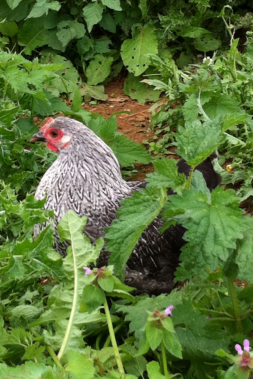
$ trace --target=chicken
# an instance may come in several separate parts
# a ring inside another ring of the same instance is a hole
[[[87,216],[88,220],[84,231],[93,244],[100,237],[104,237],[104,228],[110,225],[116,216],[116,212],[121,200],[131,196],[133,191],[137,191],[146,186],[146,182],[127,182],[122,178],[119,164],[112,150],[90,129],[78,121],[64,117],[59,117],[54,120],[52,118],[43,126],[39,132],[32,137],[31,142],[42,141],[46,143],[47,147],[58,154],[58,158],[43,176],[35,194],[36,200],[41,200],[48,196],[44,207],[54,211],[55,218],[54,225],[55,249],[64,256],[66,252],[66,242],[60,242],[59,236],[57,232],[57,224],[68,210],[74,210],[80,217]],[[144,231],[127,263],[125,283],[136,288],[139,293],[145,292],[150,294],[169,293],[174,286],[173,280],[182,246],[186,243],[183,239],[185,229],[181,226],[172,226],[162,234],[158,233],[163,221],[158,217]],[[212,157],[208,157],[202,164],[197,167],[203,173],[210,191],[219,184],[220,178],[215,172],[212,165]],[[101,253],[97,263],[99,267],[108,264],[109,253],[104,249]],[[179,171],[188,175],[190,168],[184,161],[180,161],[178,165]]]

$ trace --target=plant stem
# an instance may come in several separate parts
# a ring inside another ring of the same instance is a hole
[[[233,279],[229,277],[227,277],[228,285],[230,294],[232,301],[234,312],[234,313],[236,324],[237,331],[238,333],[242,333],[242,326],[241,322],[239,306],[237,296]]]
[[[47,346],[47,350],[52,358],[56,364],[60,369],[64,369],[63,368],[58,358],[53,350],[50,346]]]
[[[191,168],[189,176],[187,181],[186,186],[185,188],[188,189],[190,189],[192,178],[195,167],[196,166],[191,166]]]
[[[104,306],[105,311],[108,327],[109,331],[113,348],[114,352],[114,353],[120,374],[124,374],[124,370],[120,355],[117,344],[114,332],[112,323],[109,309],[107,301],[107,300],[105,297]]]
[[[166,353],[164,343],[162,340],[161,345],[162,357],[163,365],[164,375],[168,377],[169,375],[167,363]]]
[[[126,323],[123,321],[121,323],[114,328],[114,334]],[[110,342],[111,342],[111,338],[110,335],[109,335],[104,345],[104,348],[109,346]]]
[[[73,256],[74,276],[74,285],[73,298],[72,307],[69,320],[68,323],[67,329],[59,352],[58,355],[58,356],[59,361],[62,357],[66,348],[70,335],[71,330],[73,322],[76,309],[77,301],[77,294],[78,278],[77,267],[75,254],[73,252]]]

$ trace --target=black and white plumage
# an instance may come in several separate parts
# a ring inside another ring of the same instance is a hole
[[[122,178],[119,164],[112,150],[92,131],[80,122],[64,117],[59,117],[54,120],[52,118],[37,134],[32,137],[31,142],[44,141],[51,150],[59,153],[57,159],[43,176],[35,194],[37,201],[47,197],[45,209],[54,210],[55,218],[55,248],[60,254],[65,255],[66,244],[60,242],[56,229],[58,223],[65,213],[70,209],[76,212],[80,217],[88,215],[88,221],[84,231],[93,244],[100,237],[104,237],[104,228],[110,225],[116,216],[116,212],[121,200],[131,196],[133,192],[145,187],[146,182],[127,182]],[[177,266],[181,248],[185,243],[183,236],[185,229],[180,226],[170,227],[161,235],[158,231],[162,224],[160,219],[156,218],[152,224],[144,231],[127,263],[126,272],[126,283],[135,287],[137,291],[155,294],[171,291],[174,285],[173,280],[174,271]],[[198,168],[203,173],[210,191],[219,184],[219,175],[214,172],[210,156]],[[109,253],[103,250],[98,260],[98,266],[107,265]],[[179,171],[188,174],[190,168],[183,160],[178,163]]]

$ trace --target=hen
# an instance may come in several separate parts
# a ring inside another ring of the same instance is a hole
[[[110,225],[116,216],[116,212],[121,200],[132,195],[133,192],[146,186],[146,182],[127,182],[122,178],[119,164],[112,150],[90,129],[78,121],[64,117],[59,117],[54,120],[50,119],[39,132],[32,137],[31,142],[44,141],[49,149],[59,154],[57,159],[44,175],[36,191],[35,198],[39,201],[47,196],[45,209],[54,210],[55,218],[54,232],[55,238],[55,248],[60,254],[65,255],[66,249],[66,243],[60,242],[56,228],[60,220],[67,211],[71,209],[81,217],[85,215],[89,217],[84,231],[93,243],[98,238],[104,236],[104,228]],[[185,230],[182,226],[169,227],[162,235],[158,231],[162,224],[160,219],[156,218],[152,224],[144,231],[127,263],[125,283],[136,288],[139,293],[156,294],[170,292],[174,286],[173,279],[175,270],[177,266],[181,248],[185,243],[183,237]],[[215,172],[212,165],[212,157],[208,157],[202,164],[197,167],[203,174],[210,190],[214,188],[219,184],[220,178]],[[98,266],[107,265],[109,253],[103,250],[98,261]],[[179,171],[188,175],[190,167],[182,159],[178,164]]]

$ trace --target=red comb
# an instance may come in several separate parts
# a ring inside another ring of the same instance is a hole
[[[43,130],[47,129],[49,125],[50,125],[53,120],[54,122],[54,120],[52,117],[50,118],[49,119],[45,125],[40,129]]]

